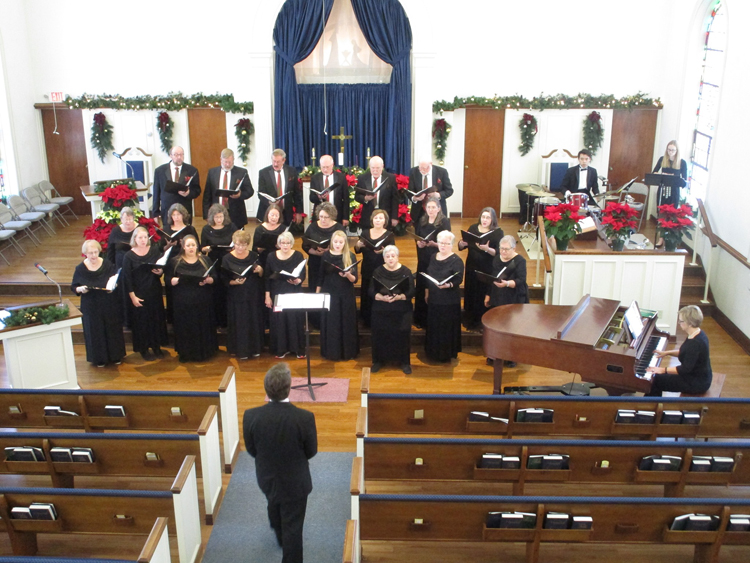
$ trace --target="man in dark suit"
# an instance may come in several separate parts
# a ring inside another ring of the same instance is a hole
[[[192,201],[200,195],[201,191],[199,172],[194,166],[184,162],[184,151],[182,147],[176,146],[170,150],[170,162],[157,167],[154,172],[152,216],[161,215],[163,225],[168,225],[168,210],[174,203],[181,203],[192,215]],[[165,191],[166,183],[171,180],[187,187],[175,195]]]
[[[242,229],[247,223],[247,213],[245,201],[253,195],[254,191],[247,169],[234,166],[234,152],[227,148],[220,153],[220,167],[211,168],[208,172],[203,198],[203,219],[207,218],[208,210],[213,203],[221,203],[228,208],[230,219],[237,228]],[[216,189],[223,189],[238,190],[236,194],[226,197],[221,197],[216,193]]]
[[[301,563],[303,559],[303,528],[308,494],[313,490],[308,460],[317,453],[317,431],[313,413],[296,407],[288,401],[291,384],[291,374],[288,364],[280,363],[271,367],[264,377],[264,388],[270,400],[266,405],[246,410],[243,419],[243,430],[246,449],[255,459],[257,482],[267,499],[267,510],[271,526],[283,551],[282,563]]]
[[[363,204],[359,226],[363,229],[369,229],[372,212],[376,209],[383,209],[389,214],[392,228],[398,224],[398,209],[401,199],[394,176],[385,172],[382,158],[374,155],[369,161],[369,170],[358,178],[358,186],[372,191],[381,185],[380,191],[373,195],[368,195],[357,192],[355,196],[356,201]]]
[[[408,188],[411,192],[416,193],[426,188],[435,187],[436,191],[432,192],[439,198],[442,212],[444,216],[448,217],[446,199],[452,195],[454,191],[447,171],[445,168],[433,165],[430,159],[424,158],[420,160],[419,165],[411,169],[409,175],[409,186]],[[428,194],[423,194],[416,197],[412,197],[412,203],[411,214],[413,222],[417,222],[424,212],[423,205]]]
[[[309,201],[314,205],[313,209],[322,202],[330,202],[336,207],[337,213],[337,221],[345,227],[349,224],[349,189],[345,174],[334,170],[334,161],[331,155],[323,155],[320,159],[320,164],[321,172],[313,175],[310,181],[310,190]],[[321,192],[335,184],[340,184],[337,188],[323,197],[311,190],[315,190]]]
[[[258,183],[259,203],[257,217],[260,221],[264,220],[266,210],[271,202],[260,194],[264,193],[274,198],[287,193],[292,193],[278,202],[283,210],[283,223],[290,226],[293,221],[297,223],[302,222],[303,205],[302,192],[298,182],[298,173],[292,166],[286,165],[286,153],[281,149],[275,149],[272,153],[272,165],[260,170]]]
[[[599,194],[597,170],[589,166],[592,158],[591,152],[587,149],[582,149],[578,154],[579,165],[568,168],[558,189],[553,191],[565,193],[569,191],[572,193],[584,193],[588,195],[589,199],[588,205],[596,205],[593,196]]]

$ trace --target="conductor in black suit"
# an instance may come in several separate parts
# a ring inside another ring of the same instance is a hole
[[[370,218],[374,209],[382,209],[386,211],[391,219],[391,227],[398,225],[398,210],[401,200],[394,176],[384,171],[384,164],[382,158],[374,155],[369,161],[369,170],[358,178],[358,186],[372,191],[381,185],[380,191],[372,196],[357,192],[354,199],[363,205],[359,226],[367,230],[370,225]]]
[[[301,563],[303,559],[303,528],[308,494],[313,490],[308,460],[317,453],[317,431],[313,413],[296,407],[288,401],[291,384],[291,373],[287,363],[279,363],[270,368],[264,377],[264,388],[270,400],[266,405],[245,411],[243,422],[244,441],[248,453],[255,458],[258,485],[267,498],[268,518],[283,552],[282,563]]]
[[[593,196],[599,194],[597,170],[589,165],[592,158],[591,152],[586,149],[582,149],[578,154],[579,165],[568,168],[558,189],[553,191],[562,192],[564,195],[568,190],[572,193],[586,193],[589,197],[589,205],[596,205]]]
[[[259,194],[264,193],[275,198],[283,194],[292,193],[278,202],[283,211],[283,223],[290,226],[293,221],[297,223],[302,222],[303,204],[302,192],[298,180],[298,174],[294,167],[286,165],[286,153],[281,149],[275,149],[272,153],[272,165],[260,170],[258,183],[259,203],[257,217],[260,222],[264,221],[266,210],[270,203],[268,199]]]
[[[200,195],[201,191],[199,172],[194,166],[184,162],[184,151],[182,147],[176,146],[170,150],[170,162],[157,167],[154,172],[152,216],[161,215],[163,225],[168,225],[168,210],[173,204],[178,203],[182,205],[192,214],[192,201]],[[174,195],[165,191],[166,183],[170,180],[188,187]]]
[[[207,218],[208,210],[213,203],[221,203],[228,208],[231,221],[238,229],[242,229],[247,223],[247,213],[245,201],[253,195],[254,191],[247,169],[234,166],[234,152],[227,148],[221,151],[219,167],[211,168],[208,172],[203,198],[203,219]],[[221,197],[216,193],[216,189],[238,190],[236,194],[226,197]]]
[[[437,191],[433,192],[440,201],[441,210],[444,216],[448,218],[446,199],[452,195],[454,191],[447,170],[444,168],[433,165],[430,159],[424,158],[420,160],[419,165],[411,169],[409,175],[409,185],[408,189],[415,194],[426,188],[435,187]],[[424,194],[412,198],[411,216],[414,223],[418,222],[424,212],[423,205],[428,194]]]
[[[332,156],[328,155],[323,155],[320,159],[320,165],[321,171],[315,174],[311,177],[310,184],[311,189],[309,196],[310,203],[313,204],[313,211],[312,215],[315,216],[314,208],[321,203],[328,202],[332,203],[336,207],[338,220],[345,228],[349,223],[349,189],[345,173],[334,171],[334,161]],[[311,190],[321,192],[335,184],[340,184],[337,188],[323,197]]]

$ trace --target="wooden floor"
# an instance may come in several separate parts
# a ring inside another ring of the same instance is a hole
[[[172,348],[166,350],[169,356],[160,361],[144,362],[138,354],[129,354],[121,366],[97,368],[86,363],[84,345],[75,345],[79,384],[86,389],[185,390],[215,391],[227,366],[234,365],[237,370],[238,407],[240,420],[245,409],[261,405],[264,401],[263,374],[276,360],[266,352],[256,359],[241,362],[231,357],[223,349],[211,362],[180,364]],[[491,393],[492,371],[479,347],[467,348],[450,364],[431,364],[420,349],[412,347],[413,374],[405,375],[400,370],[386,368],[371,377],[372,392],[457,393]],[[65,229],[59,229],[56,238],[43,237],[44,246],[36,250],[27,240],[22,244],[29,251],[24,259],[7,252],[12,266],[0,265],[0,304],[5,306],[39,300],[40,296],[20,295],[25,286],[43,282],[44,278],[32,265],[38,261],[48,269],[51,277],[68,286],[74,268],[80,259],[80,246],[87,219],[82,219]],[[321,359],[318,350],[312,350],[312,376],[348,378],[350,382],[348,402],[339,404],[304,404],[316,414],[320,451],[355,451],[354,429],[359,400],[360,369],[371,364],[370,349],[364,347],[356,360],[335,363]],[[438,553],[421,544],[390,544],[368,546],[366,561],[413,561],[417,563],[437,561],[498,561],[502,552],[502,561],[524,561],[522,545],[442,545]],[[750,359],[712,318],[707,318],[703,326],[711,341],[711,358],[714,371],[727,374],[723,397],[750,397]],[[652,563],[659,561],[689,561],[690,549],[677,546],[623,548],[621,552],[611,546],[599,548],[580,546],[563,550],[548,545],[542,547],[542,561],[565,562],[598,554],[602,560]],[[566,383],[574,378],[569,374],[520,364],[516,369],[506,369],[504,378],[508,385],[552,385]],[[71,549],[89,556],[125,556],[122,552],[109,551],[109,545],[80,537],[71,542],[55,540],[42,543],[44,555],[62,554]],[[405,237],[397,240],[404,265],[416,269],[416,255],[412,240]],[[722,548],[722,561],[746,561],[750,555],[746,549]],[[294,376],[306,376],[306,362],[292,358],[289,362]],[[518,227],[515,218],[500,221],[505,233],[515,233]],[[475,221],[452,219],[455,234]],[[8,386],[4,358],[0,358],[0,385]],[[125,541],[118,546],[131,552],[141,539]],[[0,536],[0,555],[10,554],[8,542]],[[529,262],[529,282],[533,283],[536,274],[534,262]],[[211,528],[203,525],[204,540],[208,538]],[[22,284],[10,291],[7,284]],[[623,491],[610,491],[613,495],[630,493]],[[196,221],[199,232],[204,223]]]

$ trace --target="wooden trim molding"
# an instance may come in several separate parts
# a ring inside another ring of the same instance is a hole
[[[713,315],[712,316],[716,321],[743,350],[746,354],[750,355],[750,338],[741,331],[718,307],[714,307]]]

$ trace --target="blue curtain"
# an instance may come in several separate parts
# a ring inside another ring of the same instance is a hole
[[[298,85],[301,113],[304,117],[302,128],[302,137],[306,162],[310,162],[311,148],[315,147],[317,160],[324,154],[332,155],[336,163],[341,141],[331,137],[340,133],[340,127],[344,127],[345,134],[354,136],[351,140],[345,140],[345,166],[357,165],[363,168],[367,167],[366,155],[368,146],[372,155],[382,155],[385,159],[386,141],[386,118],[389,104],[390,88],[388,84],[326,84],[325,103],[322,84]],[[324,105],[327,106],[327,123],[325,123]],[[327,126],[328,135],[324,135],[324,126]]]
[[[412,35],[409,21],[399,0],[351,0],[355,15],[366,40],[371,49],[383,60],[394,67],[391,76],[388,109],[386,117],[386,143],[384,157],[385,165],[388,169],[405,174],[411,167],[411,107],[412,103],[411,66],[410,56],[412,44]]]
[[[275,104],[274,129],[274,145],[285,150],[287,154],[287,162],[294,167],[300,168],[304,166],[305,158],[302,141],[302,115],[300,111],[298,88],[294,68],[295,64],[305,59],[313,50],[321,36],[333,5],[333,0],[287,0],[282,7],[276,20],[273,33],[275,60],[274,100]]]

